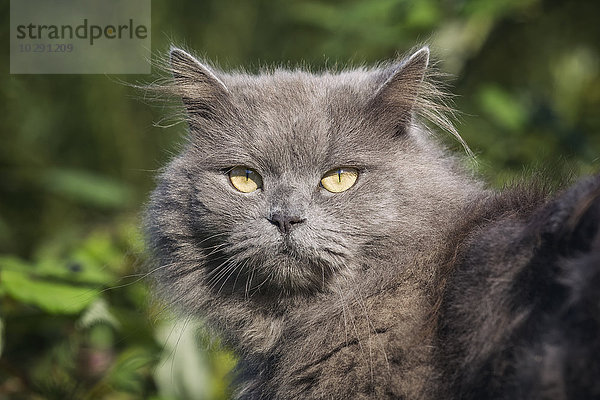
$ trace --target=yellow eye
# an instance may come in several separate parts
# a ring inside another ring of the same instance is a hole
[[[358,175],[358,170],[351,168],[337,168],[327,172],[321,180],[321,184],[324,188],[330,192],[337,193],[342,192],[347,190],[354,185],[357,179]]]
[[[260,175],[255,171],[247,167],[243,166],[233,167],[229,172],[229,177],[232,184],[235,188],[241,192],[246,193],[254,192],[256,190],[262,187],[262,179]]]

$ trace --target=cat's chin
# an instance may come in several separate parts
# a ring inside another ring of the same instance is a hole
[[[268,260],[261,260],[261,269],[271,277],[271,288],[276,288],[281,292],[292,294],[311,294],[328,291],[332,280],[337,276],[343,273],[348,267],[348,259],[342,254],[326,248],[320,248],[304,247],[301,243],[291,240],[281,241],[271,254]]]
[[[241,269],[235,273],[231,273],[226,282],[210,285],[211,289],[218,290],[218,295],[230,294],[247,298],[251,296],[270,295],[275,295],[279,297],[310,295],[329,290],[329,285],[335,275],[340,273],[341,264],[319,258],[313,258],[288,245],[282,245],[270,251],[260,253],[248,258],[239,260],[238,264]]]
[[[272,286],[279,287],[280,291],[284,293],[294,294],[311,293],[325,291],[333,273],[335,272],[331,265],[327,265],[324,261],[311,260],[304,258],[299,258],[287,249],[273,259],[271,266],[272,270],[277,272],[272,275]]]
[[[227,246],[227,251],[214,253],[207,261],[205,279],[206,285],[218,295],[249,296],[269,295],[284,296],[307,295],[328,291],[333,280],[350,267],[350,255],[335,246],[335,241],[331,240],[327,246],[316,242],[312,238],[296,233],[295,235],[281,236],[264,236],[258,240],[250,240],[251,235],[246,233],[233,236],[229,241],[235,241],[237,245]]]

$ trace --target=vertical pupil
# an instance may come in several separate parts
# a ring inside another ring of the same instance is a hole
[[[341,183],[341,169],[340,169],[337,171],[338,175],[338,182]]]
[[[247,168],[245,171],[246,182],[247,181],[249,180],[249,176],[250,172]]]

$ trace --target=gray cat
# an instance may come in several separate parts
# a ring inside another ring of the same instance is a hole
[[[174,80],[154,88],[183,98],[190,133],[181,153],[161,172],[146,215],[147,238],[155,258],[156,291],[184,312],[203,316],[240,358],[236,379],[236,397],[244,399],[481,398],[534,398],[560,380],[559,398],[573,398],[566,389],[576,387],[600,397],[600,388],[589,381],[570,381],[558,372],[549,378],[535,373],[538,363],[555,363],[558,370],[569,363],[561,358],[543,359],[546,342],[567,346],[566,339],[545,336],[529,327],[547,323],[549,332],[558,327],[566,303],[572,300],[567,272],[574,268],[589,275],[575,290],[598,308],[600,301],[589,283],[600,276],[595,260],[567,261],[584,253],[598,259],[599,179],[588,180],[551,202],[545,191],[522,187],[501,194],[489,190],[465,168],[463,162],[443,149],[420,120],[430,120],[457,135],[444,116],[445,106],[428,73],[429,50],[424,47],[402,61],[373,68],[315,74],[302,71],[273,70],[257,75],[221,72],[202,64],[184,50],[171,49],[169,68]],[[545,231],[573,238],[582,249],[553,254],[554,247],[544,248],[544,265],[555,265],[551,271],[538,268],[545,278],[526,283]],[[554,292],[534,286],[544,279],[566,289],[557,304],[539,311],[557,317],[557,321],[529,321],[530,312]],[[587,308],[581,318],[590,322],[587,334],[599,333],[596,310]],[[597,356],[588,355],[577,368],[598,369]],[[517,350],[536,343],[542,356]],[[593,335],[579,347],[590,349],[599,342]],[[592,220],[591,227],[580,228],[582,217]],[[513,369],[524,366],[523,374]]]

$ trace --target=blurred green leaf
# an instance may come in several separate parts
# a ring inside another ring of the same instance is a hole
[[[131,189],[126,185],[114,179],[104,176],[81,170],[61,169],[51,169],[42,173],[41,181],[46,188],[49,191],[86,205],[109,208],[121,208],[130,204],[133,196]]]
[[[80,283],[102,285],[106,285],[114,280],[114,275],[102,265],[95,262],[84,257],[77,259],[64,260],[50,259],[43,259],[37,263],[29,263],[13,256],[0,256],[0,268],[7,270],[17,271],[29,275],[38,279],[55,279],[75,283]]]
[[[99,294],[98,290],[85,287],[80,287],[54,282],[41,280],[33,278],[28,274],[20,271],[3,269],[1,285],[9,296],[23,303],[36,306],[50,313],[61,314],[70,314],[79,313],[91,303]]]
[[[100,283],[101,279],[105,283],[115,278],[113,272],[116,272],[124,261],[122,250],[118,248],[113,237],[107,231],[96,231],[88,237],[78,246],[73,250],[69,256],[69,261],[74,264],[79,264],[82,269],[82,275],[91,277],[95,276]]]
[[[120,354],[108,375],[106,380],[117,390],[135,393],[142,393],[144,385],[156,360],[155,354],[147,349],[138,347],[133,347],[126,350]]]
[[[102,298],[98,298],[84,312],[77,322],[77,326],[82,329],[86,329],[98,324],[105,324],[115,329],[119,329],[121,325],[114,315],[110,312],[108,303]]]
[[[478,95],[481,107],[486,113],[490,117],[501,126],[512,131],[516,131],[523,128],[527,120],[527,116],[525,112],[525,107],[522,106],[516,97],[500,87],[493,85],[487,85],[482,87]]]
[[[101,266],[83,258],[78,259],[62,260],[54,260],[50,259],[42,260],[34,265],[32,272],[41,277],[52,277],[64,279],[74,283],[81,283],[103,285],[109,284],[114,279],[114,275]]]
[[[408,12],[406,23],[410,26],[422,28],[427,28],[432,26],[440,20],[440,3],[428,0],[422,1],[411,3],[409,14]]]

